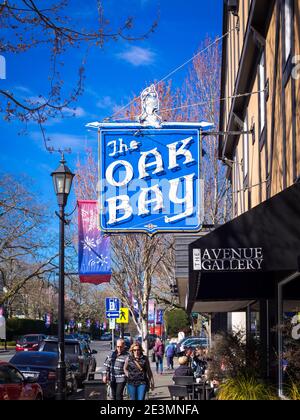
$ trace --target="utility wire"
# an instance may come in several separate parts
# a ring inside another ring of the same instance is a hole
[[[217,38],[211,43],[192,57],[176,68],[170,72],[164,77],[153,85],[157,86],[156,87],[161,83],[171,77],[171,76],[191,62],[200,55],[202,54],[214,45],[226,37],[231,33],[231,32],[239,30],[238,29],[237,25],[236,27],[228,31],[228,32],[221,36]],[[138,99],[139,98],[134,98],[134,99],[114,113],[113,115],[107,118],[105,118],[106,121],[111,120],[116,116],[118,115]]]
[[[225,101],[229,99],[233,99],[240,98],[262,93],[266,91],[266,89],[265,89],[253,92],[249,92],[242,94],[237,94],[222,98],[210,100],[192,104],[184,105],[172,108],[166,108],[159,110],[162,112],[167,112],[194,107],[202,106],[211,103],[213,103]],[[119,121],[128,120],[128,118],[121,118],[117,120]]]
[[[250,96],[255,94],[259,94],[265,92],[265,89],[262,90],[253,92],[249,92],[242,94],[238,94],[230,96],[223,98],[215,99],[187,105],[171,108],[162,109],[161,112],[167,112],[176,110],[183,109],[200,106],[207,105],[205,104],[219,102],[225,101],[229,99],[233,99],[245,97]]]

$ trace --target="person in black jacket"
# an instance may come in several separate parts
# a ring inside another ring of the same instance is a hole
[[[179,357],[178,361],[180,366],[175,370],[173,378],[175,377],[182,376],[193,376],[193,372],[191,368],[189,366],[189,360],[187,356],[181,356],[183,357]]]
[[[151,389],[152,391],[154,388],[154,383],[153,376],[148,358],[148,357],[143,354],[143,349],[140,343],[134,343],[130,349],[128,358],[126,360],[124,367],[124,371],[127,378],[127,387],[129,396],[131,400],[144,400],[147,390]]]

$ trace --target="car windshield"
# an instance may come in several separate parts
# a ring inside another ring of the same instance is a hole
[[[25,352],[21,352],[12,357],[11,361],[9,362],[15,365],[38,366],[51,366],[55,367],[57,364],[57,358],[49,355],[44,355],[43,353],[35,354],[33,355]]]
[[[38,342],[38,336],[28,336],[24,337],[21,337],[19,341],[21,342],[19,343],[33,343]]]
[[[43,349],[44,352],[58,352],[58,343],[54,342],[45,342]],[[68,354],[78,354],[78,349],[76,344],[70,343],[65,342],[65,353]]]

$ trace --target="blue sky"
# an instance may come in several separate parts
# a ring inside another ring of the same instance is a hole
[[[117,106],[124,105],[130,100],[132,93],[139,93],[154,80],[159,80],[175,68],[193,56],[207,35],[213,38],[222,33],[222,8],[223,0],[159,0],[103,0],[105,15],[111,21],[111,25],[115,27],[129,15],[135,16],[136,26],[132,33],[139,34],[149,28],[156,17],[159,3],[160,15],[159,25],[147,40],[132,42],[122,41],[106,43],[103,48],[92,48],[89,52],[86,67],[85,92],[74,105],[76,109],[74,118],[73,112],[69,111],[66,118],[46,122],[47,135],[51,138],[51,144],[55,147],[72,147],[72,154],[67,156],[68,165],[74,172],[77,158],[84,155],[85,146],[92,147],[96,151],[97,144],[95,133],[86,131],[85,124],[112,115]],[[8,123],[0,119],[1,137],[0,171],[31,175],[35,183],[35,189],[41,196],[41,200],[47,202],[56,207],[50,173],[58,165],[59,157],[56,153],[51,155],[45,151],[39,128],[33,124],[28,125],[26,134],[19,134],[23,127],[17,122]],[[1,89],[13,89],[18,98],[35,97],[47,91],[48,64],[48,53],[46,48],[38,48],[22,55],[6,55],[7,69],[7,80],[0,80]],[[72,88],[77,78],[77,70],[86,50],[73,49],[66,55],[65,65],[62,69],[66,89]],[[71,0],[72,7],[69,11],[81,27],[83,22],[87,26],[95,24],[97,16],[91,6],[95,1]],[[172,77],[173,84],[180,87],[186,74],[187,67]]]

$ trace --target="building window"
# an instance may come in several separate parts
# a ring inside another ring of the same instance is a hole
[[[263,52],[261,58],[259,65],[259,92],[260,90],[259,97],[260,121],[260,133],[262,133],[265,127],[266,108],[265,93],[266,82],[265,67],[265,52]]]
[[[284,27],[285,47],[285,61],[287,62],[291,54],[292,46],[292,0],[284,0]]]

